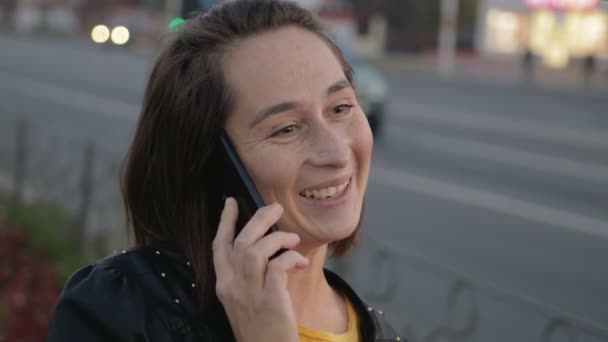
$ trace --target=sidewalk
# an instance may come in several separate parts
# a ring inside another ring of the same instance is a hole
[[[580,65],[574,61],[569,67],[560,70],[550,69],[538,63],[535,69],[532,84],[526,84],[526,78],[518,59],[494,59],[478,57],[457,57],[452,75],[445,76],[438,74],[434,55],[423,56],[403,54],[391,54],[371,62],[387,73],[399,72],[420,76],[424,75],[461,83],[476,83],[480,85],[488,85],[514,87],[526,86],[551,91],[566,92],[594,96],[608,96],[608,63],[598,62],[596,70],[589,82],[585,84]]]

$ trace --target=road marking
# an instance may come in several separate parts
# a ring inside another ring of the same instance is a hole
[[[480,208],[486,209],[509,215],[559,227],[572,231],[580,232],[602,238],[608,238],[608,221],[590,217],[579,214],[547,207],[534,203],[519,199],[512,198],[502,194],[480,190],[449,182],[435,179],[385,167],[374,167],[371,174],[371,181],[401,190],[417,192],[429,196]]]
[[[442,112],[433,111],[428,105],[402,100],[401,104],[404,111],[390,118],[402,121],[416,120],[436,124],[448,125],[453,127],[472,128],[487,131],[535,139],[544,139],[558,143],[568,143],[586,148],[608,150],[608,134],[596,131],[573,128],[549,122],[542,122],[519,118],[515,119],[493,115],[481,115],[448,109]]]
[[[95,113],[95,114],[133,120],[137,119],[140,110],[140,106],[107,97],[94,94],[90,92],[63,87],[57,84],[36,80],[36,81],[24,78],[6,74],[0,75],[0,89],[8,90],[12,91],[16,90],[25,95],[38,98],[43,98],[49,101],[63,106],[70,107],[85,114]]]
[[[443,136],[438,134],[417,132],[407,129],[404,134],[391,134],[391,138],[403,141],[412,139],[417,143],[436,149],[471,157],[479,158],[499,163],[516,165],[551,173],[604,183],[608,184],[608,167],[581,161],[577,161],[553,156],[546,155],[498,145],[473,141],[473,140]]]

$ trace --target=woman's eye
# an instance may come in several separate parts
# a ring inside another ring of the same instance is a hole
[[[283,137],[288,136],[292,134],[296,131],[296,126],[294,125],[291,125],[284,127],[272,134],[273,137]]]
[[[341,104],[343,105],[336,106],[333,110],[335,114],[345,114],[349,112],[352,107],[353,109],[354,105],[350,104]]]

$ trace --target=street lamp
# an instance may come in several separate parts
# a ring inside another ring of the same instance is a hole
[[[459,0],[441,0],[440,11],[440,24],[438,48],[437,70],[440,75],[448,77],[453,73],[456,46],[457,32],[457,25]]]

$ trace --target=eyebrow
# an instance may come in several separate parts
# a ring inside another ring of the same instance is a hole
[[[258,112],[255,117],[250,126],[252,128],[268,117],[279,113],[287,111],[292,110],[297,107],[298,103],[294,101],[286,101],[276,104],[272,105]],[[352,84],[346,79],[342,79],[334,84],[327,88],[326,93],[327,95],[331,95],[337,92],[347,88],[352,88]]]

